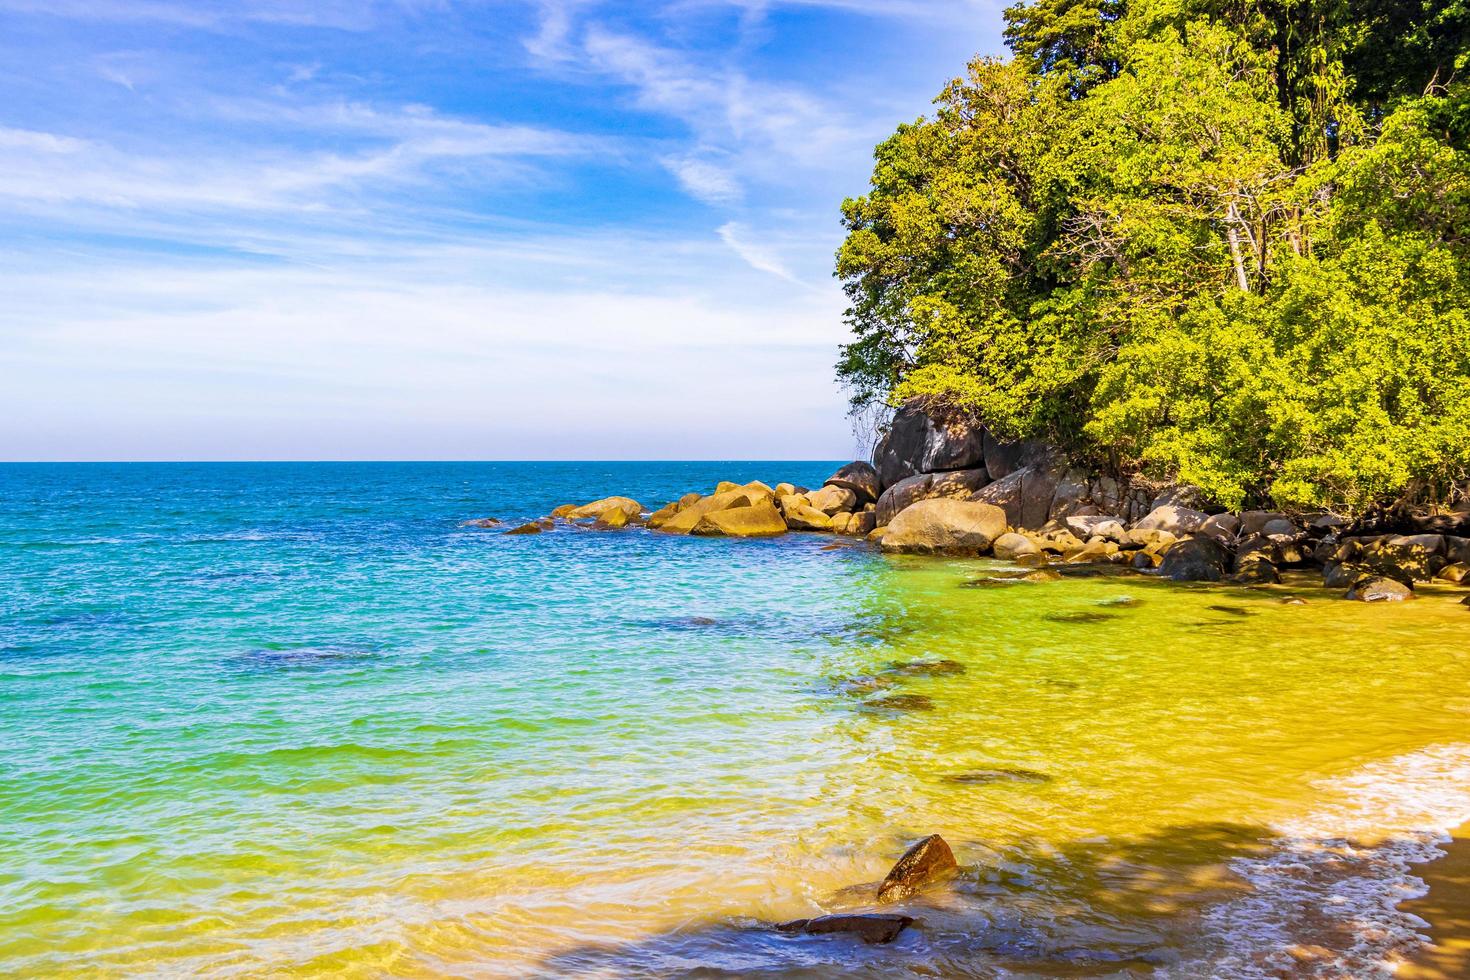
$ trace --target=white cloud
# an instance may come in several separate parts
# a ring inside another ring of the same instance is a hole
[[[663,165],[673,173],[682,187],[695,198],[710,204],[726,204],[739,201],[743,195],[742,187],[736,176],[723,166],[692,156],[671,156],[662,158]]]
[[[722,241],[733,250],[736,254],[754,269],[765,272],[794,283],[800,283],[768,245],[751,240],[751,232],[747,227],[736,222],[729,222],[718,228],[718,234]]]

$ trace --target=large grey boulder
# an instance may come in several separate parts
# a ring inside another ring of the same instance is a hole
[[[911,916],[885,913],[848,913],[798,919],[778,924],[776,928],[779,932],[818,935],[838,933],[849,933],[855,935],[867,944],[880,945],[892,942],[901,932],[915,921]]]
[[[990,550],[994,541],[1006,532],[1006,516],[1000,508],[988,504],[943,498],[934,498],[920,501],[904,509],[888,525],[880,544],[883,551],[929,554],[982,554]]]
[[[1200,511],[1174,504],[1163,504],[1156,507],[1147,515],[1136,523],[1135,528],[1143,530],[1164,530],[1179,536],[1191,534],[1200,529],[1208,519],[1208,515]]]
[[[1394,579],[1382,576],[1364,575],[1354,582],[1346,594],[1346,599],[1367,602],[1388,602],[1409,600],[1415,597],[1411,587]]]
[[[937,411],[932,415],[922,407],[918,400],[911,400],[898,410],[874,451],[874,465],[884,488],[917,473],[976,468],[984,464],[984,429],[976,419],[960,413]]]
[[[1197,537],[1184,540],[1172,546],[1164,556],[1159,568],[1159,576],[1175,581],[1220,581],[1233,563],[1233,557],[1227,549],[1214,539],[1206,537]]]
[[[1000,479],[1023,468],[1053,462],[1056,454],[1054,449],[1045,443],[1033,441],[1005,442],[994,438],[988,431],[983,434],[984,459],[993,479]]]
[[[939,498],[964,499],[989,483],[988,472],[983,468],[974,469],[915,475],[901,481],[885,490],[878,500],[876,511],[876,525],[881,526],[888,524],[899,512],[921,500]]]
[[[1048,523],[1053,498],[1060,475],[1055,468],[1025,467],[991,483],[971,496],[972,501],[991,504],[1003,510],[1009,523],[1016,528],[1040,528]]]
[[[882,488],[877,470],[870,463],[863,461],[854,461],[844,466],[825,481],[824,486],[836,486],[850,490],[857,496],[857,507],[876,500],[880,496]]]

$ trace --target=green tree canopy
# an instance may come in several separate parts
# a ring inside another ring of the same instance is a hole
[[[1470,131],[1467,3],[1322,0],[1065,0],[1034,0],[1006,11],[1012,59],[979,59],[939,94],[933,115],[905,125],[877,148],[870,193],[842,204],[847,238],[837,257],[854,335],[838,367],[857,405],[919,397],[976,412],[1002,437],[1047,439],[1107,469],[1196,483],[1223,503],[1354,510],[1380,499],[1442,493],[1470,477]]]

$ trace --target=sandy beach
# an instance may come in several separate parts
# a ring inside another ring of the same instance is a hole
[[[1432,944],[1398,968],[1395,976],[1412,980],[1462,980],[1470,975],[1470,823],[1457,829],[1445,857],[1420,866],[1416,871],[1429,887],[1428,894],[1401,906],[1431,923],[1428,932]]]

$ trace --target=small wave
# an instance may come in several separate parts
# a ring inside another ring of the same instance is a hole
[[[1423,882],[1411,873],[1414,865],[1440,857],[1451,830],[1470,820],[1470,745],[1440,745],[1364,767],[1347,776],[1322,782],[1329,802],[1303,818],[1275,826],[1279,835],[1267,855],[1236,860],[1233,868],[1253,886],[1251,894],[1213,910],[1205,922],[1226,952],[1210,961],[1208,976],[1237,980],[1291,976],[1325,978],[1391,978],[1395,962],[1425,942],[1418,930],[1425,923],[1397,905],[1426,891]]]

